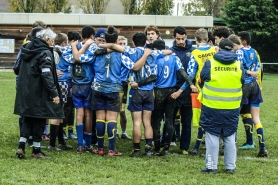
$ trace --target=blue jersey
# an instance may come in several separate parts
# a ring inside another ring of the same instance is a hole
[[[87,48],[84,54],[80,54],[79,57],[79,63],[75,63],[75,65],[73,65],[72,74],[73,83],[76,84],[89,84],[93,81],[94,75],[93,71],[93,67],[92,63],[94,62],[94,51],[98,48],[96,44],[94,43]],[[74,61],[72,54],[67,54],[69,55],[63,56],[66,61],[67,59],[67,62],[71,62]],[[69,46],[64,48],[65,51],[62,52],[62,55],[67,52],[72,51],[71,47]],[[82,44],[80,41],[77,46],[78,49],[81,49],[82,45]]]
[[[58,81],[63,82],[71,82],[72,78],[72,66],[74,62],[71,61],[69,62],[63,58],[63,55],[60,55],[56,52],[54,52],[54,56],[56,67],[56,69],[61,71],[63,73],[59,76],[58,77]],[[57,45],[55,45],[55,48],[62,51],[63,48]],[[67,54],[72,54],[72,52],[70,51],[65,51],[65,53],[70,52]]]
[[[238,60],[242,63],[245,71],[249,70],[250,71],[258,72],[260,69],[259,59],[258,58],[256,54],[256,51],[249,46],[250,47],[243,47],[241,48],[236,52],[238,56]],[[255,80],[256,80],[256,78],[250,75],[245,75],[245,79],[244,84],[248,84]]]
[[[124,82],[128,82],[129,75],[130,71],[128,68],[124,67],[122,67],[121,72],[121,81]]]
[[[149,56],[148,56],[147,60],[144,65],[139,71],[130,73],[132,79],[130,80],[132,81],[139,82],[146,79],[148,77],[153,74],[156,75],[156,69],[157,59],[159,58],[163,58],[164,56],[164,55],[163,51],[157,50],[153,50],[152,54]],[[135,62],[137,61],[143,56],[144,52],[144,47],[130,48],[125,47],[125,50],[124,55],[129,56],[129,58]],[[139,87],[139,89],[144,90],[152,90],[154,86],[154,84],[153,82],[144,86]]]
[[[177,79],[177,71],[181,69],[184,69],[180,60],[175,54],[171,54],[171,55],[164,56],[164,58],[159,58],[157,61],[157,79],[155,85],[158,88],[166,88],[173,87],[176,85]]]
[[[107,93],[114,92],[120,92],[122,91],[122,87],[121,74],[122,68],[126,68],[129,70],[133,68],[134,64],[134,63],[129,57],[125,56],[121,53],[116,51],[104,55],[96,56],[94,66],[95,75],[93,89],[98,91]]]

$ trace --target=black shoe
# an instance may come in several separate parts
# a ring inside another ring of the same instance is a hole
[[[195,156],[198,154],[198,150],[195,148],[194,148],[188,152],[190,153],[188,154]]]
[[[62,149],[60,150],[65,150],[72,149],[74,148],[70,145],[66,144],[59,144],[57,148]]]
[[[267,157],[268,155],[268,153],[265,147],[263,148],[261,148],[257,156],[258,157]]]
[[[23,149],[19,148],[16,153],[16,156],[20,159],[26,158],[25,157],[25,151]]]
[[[170,154],[169,150],[166,149],[165,151],[164,149],[160,152],[160,156],[165,156],[170,155]]]
[[[160,150],[153,150],[152,152],[154,156],[160,156]]]
[[[133,140],[132,139],[131,137],[130,137],[125,133],[121,135],[121,139]]]
[[[137,157],[141,156],[140,150],[134,150],[130,155],[130,157]]]
[[[235,170],[233,169],[226,169],[226,173],[230,174],[234,174],[235,172]]]
[[[44,159],[51,158],[47,156],[42,152],[40,152],[36,154],[34,153],[32,153],[32,157],[35,158],[39,158]]]
[[[200,171],[203,173],[217,173],[217,169],[212,169],[204,168]]]

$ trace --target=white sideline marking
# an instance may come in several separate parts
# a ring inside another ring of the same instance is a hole
[[[277,162],[278,160],[278,158],[271,158],[267,157],[263,158],[255,157],[237,157],[237,159],[251,160],[260,161],[264,161]]]

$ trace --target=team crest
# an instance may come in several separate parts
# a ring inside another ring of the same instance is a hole
[[[107,54],[106,57],[108,59],[110,59],[110,54]]]
[[[185,54],[189,57],[192,55],[190,54],[192,53],[188,52]]]

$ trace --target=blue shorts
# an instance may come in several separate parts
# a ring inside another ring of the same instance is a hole
[[[60,88],[61,94],[60,98],[61,98],[63,104],[67,103],[67,99],[69,91],[69,87],[67,82],[58,82]]]
[[[90,100],[91,98],[91,84],[74,84],[72,88],[72,96],[75,109],[76,108],[91,108]]]
[[[255,104],[259,104],[263,101],[260,88],[256,80],[255,80],[250,83],[246,84],[243,85],[242,90],[242,100],[241,104],[244,105],[250,104],[248,105]]]
[[[150,111],[154,110],[154,99],[153,90],[146,90],[134,89],[130,89],[129,96],[129,101],[128,110],[131,110],[129,111],[134,112],[146,110]]]
[[[92,109],[95,110],[107,110],[115,112],[120,112],[120,105],[121,107],[120,101],[120,97],[119,92],[115,92],[107,93],[101,92],[94,90],[92,90]]]

